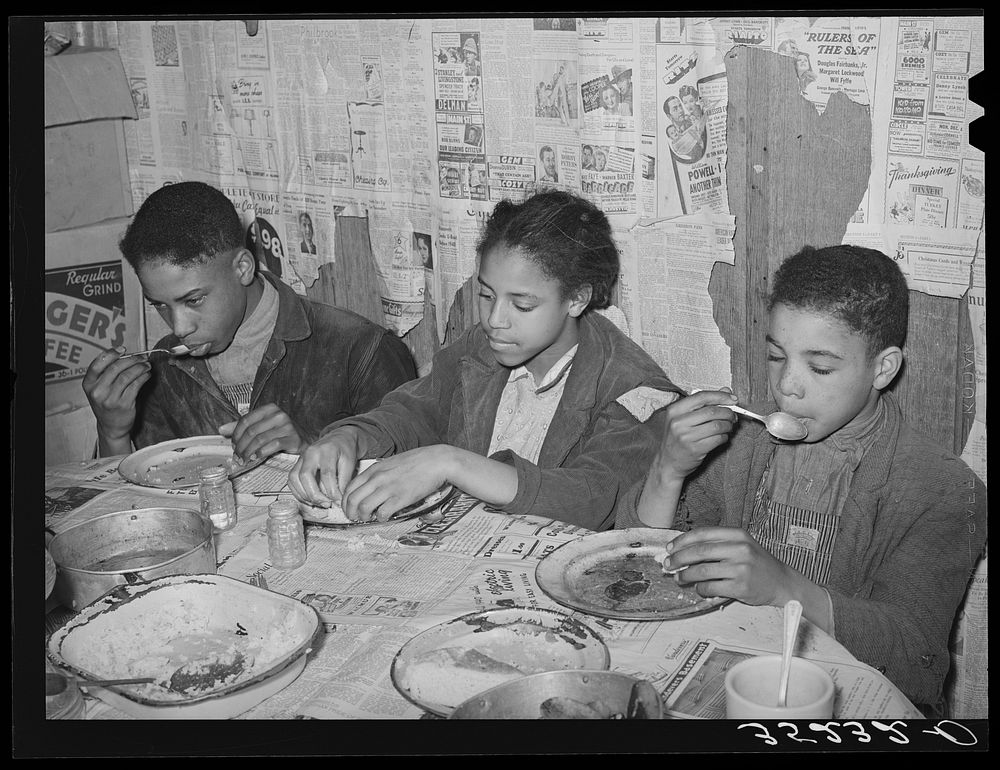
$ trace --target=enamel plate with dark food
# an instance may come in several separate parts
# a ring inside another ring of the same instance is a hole
[[[677,574],[664,570],[665,546],[680,533],[667,529],[635,528],[589,534],[564,544],[540,560],[536,568],[536,582],[549,597],[566,607],[602,617],[627,620],[661,620],[688,617],[713,610],[732,600],[722,597],[703,598],[692,586],[678,581]]]

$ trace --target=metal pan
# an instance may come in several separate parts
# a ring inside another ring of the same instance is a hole
[[[58,571],[52,595],[64,606],[77,611],[118,586],[143,582],[171,575],[216,573],[217,566],[212,524],[197,511],[185,508],[144,508],[105,514],[69,527],[53,537],[47,546]]]
[[[615,671],[593,670],[563,670],[535,674],[507,682],[476,695],[459,705],[450,715],[451,719],[663,719],[663,704],[660,696],[651,683]]]

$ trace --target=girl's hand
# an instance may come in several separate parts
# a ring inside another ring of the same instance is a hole
[[[345,488],[341,504],[346,516],[353,521],[385,521],[398,511],[425,498],[447,483],[453,448],[446,445],[434,445],[411,450],[383,459],[355,477]]]
[[[341,500],[343,492],[354,475],[360,453],[358,436],[353,428],[347,427],[332,431],[304,449],[289,474],[288,484],[296,498],[311,505],[329,507]]]
[[[664,570],[684,569],[675,575],[678,582],[685,585],[694,584],[698,593],[705,597],[729,597],[750,605],[783,606],[787,600],[797,597],[796,585],[801,581],[809,582],[804,576],[776,559],[742,528],[704,527],[684,533],[667,545],[668,558],[664,562]]]

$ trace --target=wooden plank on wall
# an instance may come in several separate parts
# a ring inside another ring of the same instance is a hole
[[[769,400],[765,358],[766,299],[769,279],[782,260],[806,244],[818,247],[840,243],[866,189],[870,173],[872,128],[868,107],[853,102],[842,93],[833,94],[822,116],[799,92],[793,59],[755,47],[737,47],[725,57],[729,83],[727,180],[731,213],[736,217],[736,265],[716,264],[709,285],[718,325],[732,352],[733,388],[742,397],[757,401]],[[921,431],[960,453],[974,418],[974,355],[967,307],[962,299],[931,296],[911,291],[909,328],[904,371],[893,385],[906,417]]]
[[[893,386],[904,414],[915,428],[960,455],[974,418],[975,400],[974,385],[969,398],[964,397],[969,374],[974,378],[974,355],[969,363],[963,351],[963,338],[971,345],[971,329],[967,307],[963,299],[932,296],[911,290],[909,324],[904,352],[906,361],[902,375]]]
[[[855,213],[867,186],[871,162],[871,122],[868,108],[850,101],[844,94],[834,94],[822,116],[800,93],[793,58],[754,47],[737,46],[725,58],[729,84],[727,176],[730,210],[736,219],[736,266],[717,265],[709,286],[714,301],[722,305],[715,316],[727,325],[720,330],[732,350],[733,388],[741,397],[754,401],[768,400],[765,360],[766,300],[770,276],[781,261],[805,245],[823,246],[841,242],[851,216]]]
[[[334,262],[320,265],[318,280],[305,291],[311,299],[351,310],[381,325],[385,326],[380,297],[381,293],[376,262],[372,252],[367,218],[341,215],[336,218]],[[428,371],[434,354],[440,347],[437,338],[433,306],[425,297],[423,319],[403,336],[403,340],[408,346],[421,373]]]

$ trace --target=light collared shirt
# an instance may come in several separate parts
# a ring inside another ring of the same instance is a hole
[[[492,455],[504,449],[508,449],[532,463],[536,464],[550,424],[562,396],[578,345],[574,346],[556,362],[537,385],[532,374],[523,365],[512,371],[502,393],[497,409],[492,437],[488,454]]]

